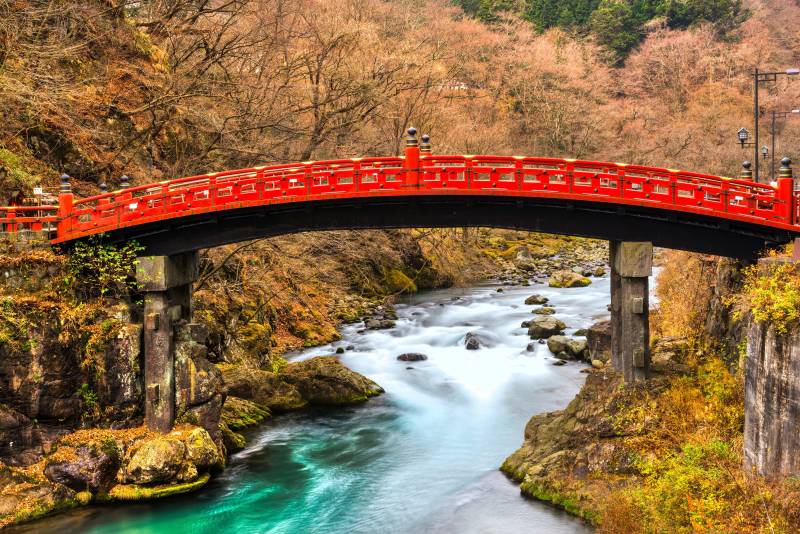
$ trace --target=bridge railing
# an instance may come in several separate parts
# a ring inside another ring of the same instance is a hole
[[[58,221],[57,212],[58,207],[49,205],[43,205],[39,206],[22,206],[0,207],[0,231],[10,233],[15,233],[23,230],[40,231],[47,231],[54,230]]]
[[[603,162],[549,158],[420,154],[419,147],[411,143],[404,157],[379,157],[272,165],[194,176],[139,186],[74,201],[68,190],[60,196],[59,207],[2,208],[0,221],[9,232],[25,227],[45,228],[57,223],[56,242],[68,241],[92,234],[180,217],[230,209],[294,202],[387,195],[509,195],[624,204],[703,214],[755,223],[800,230],[800,201],[789,180],[782,179],[776,186],[669,169]]]

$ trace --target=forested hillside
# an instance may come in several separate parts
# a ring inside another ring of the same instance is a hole
[[[683,29],[709,22],[721,38],[734,38],[732,32],[748,17],[748,12],[742,5],[742,0],[566,0],[455,0],[466,12],[490,23],[499,21],[503,14],[516,14],[531,22],[536,29],[540,31],[555,27],[592,34],[599,43],[609,50],[614,61],[621,62],[632,49],[642,41],[648,32],[648,26],[664,26],[671,29]]]

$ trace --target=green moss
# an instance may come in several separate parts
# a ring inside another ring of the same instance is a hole
[[[165,498],[170,496],[188,493],[196,490],[207,484],[210,479],[210,473],[204,473],[196,480],[192,482],[177,484],[163,485],[150,487],[133,484],[127,485],[115,485],[107,495],[98,496],[98,500],[109,501],[139,501]]]
[[[272,416],[268,408],[259,405],[251,401],[235,397],[228,396],[223,407],[222,420],[231,430],[238,430],[260,424],[265,420]]]
[[[16,511],[11,519],[10,524],[17,524],[27,522],[38,519],[50,514],[74,508],[81,504],[75,499],[67,499],[62,501],[54,501],[48,500],[35,502],[29,506],[23,506]]]
[[[414,281],[410,278],[402,271],[398,269],[388,269],[384,275],[386,286],[389,293],[416,293],[418,289]]]
[[[556,490],[533,481],[528,481],[520,486],[522,492],[526,495],[541,501],[548,502],[559,508],[560,508],[575,516],[583,518],[591,523],[595,523],[598,517],[597,512],[589,509],[582,506],[578,497],[566,493],[562,493]]]

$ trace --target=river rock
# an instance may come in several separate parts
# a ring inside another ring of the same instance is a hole
[[[308,403],[301,395],[295,386],[282,380],[280,376],[273,372],[261,369],[257,369],[241,366],[226,366],[223,370],[223,376],[228,391],[228,395],[251,401],[275,411],[286,411],[304,408]]]
[[[531,352],[535,352],[536,350],[536,343],[532,343],[534,342],[530,343],[526,346],[526,351]]]
[[[594,270],[592,274],[596,277],[601,277],[605,276],[606,272],[605,268],[601,266],[597,266]]]
[[[397,356],[397,360],[406,362],[423,361],[429,359],[426,355],[419,353],[405,353]]]
[[[555,288],[565,288],[584,287],[591,284],[591,280],[580,274],[572,271],[557,271],[552,274],[549,280],[548,285]]]
[[[184,440],[184,444],[186,448],[186,456],[191,463],[198,468],[206,468],[221,465],[223,461],[215,443],[210,434],[203,428],[195,428],[188,434]]]
[[[562,352],[566,351],[570,339],[563,335],[554,335],[547,339],[547,345],[550,352],[556,355]]]
[[[125,481],[137,484],[148,484],[162,482],[167,482],[175,478],[185,458],[186,448],[182,441],[166,437],[160,437],[145,442],[134,452],[125,469]]]
[[[283,380],[295,386],[304,400],[313,405],[344,405],[362,402],[373,396],[383,393],[383,389],[373,381],[349,369],[334,357],[316,357],[304,361],[288,364],[280,376]]]
[[[395,321],[388,319],[377,319],[373,318],[365,321],[365,328],[368,330],[376,330],[389,329],[395,327]]]
[[[468,350],[479,350],[483,345],[478,335],[472,332],[466,334],[465,339],[465,348]]]
[[[577,329],[573,334],[574,336],[581,337],[585,337],[587,334],[588,330],[586,329]]]
[[[533,310],[532,313],[539,315],[552,315],[556,313],[556,312],[555,308],[544,306]]]
[[[527,298],[524,303],[528,305],[546,304],[549,300],[548,298],[538,294],[536,294]]]
[[[557,359],[551,363],[553,364],[551,365],[558,366],[562,366],[566,364],[567,362],[566,360],[562,359]]]
[[[529,336],[533,339],[545,339],[555,335],[563,334],[566,324],[559,320],[551,316],[540,316],[532,319],[528,332]]]
[[[588,330],[586,334],[587,345],[589,352],[589,357],[593,360],[599,360],[603,362],[608,362],[611,358],[611,322],[607,320],[593,324]]]
[[[572,356],[579,359],[583,359],[586,355],[587,349],[587,340],[570,339],[566,345],[566,352]]]
[[[525,328],[526,329],[530,327],[531,321],[522,321],[521,326],[521,328]]]
[[[90,491],[94,493],[101,491],[105,492],[114,484],[120,464],[119,454],[113,443],[107,446],[95,443],[82,445],[75,448],[65,447],[56,452],[45,464],[44,473],[49,480],[63,485],[75,491]]]

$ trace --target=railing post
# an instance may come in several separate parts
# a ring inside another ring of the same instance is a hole
[[[417,134],[416,128],[412,127],[408,129],[408,135],[406,139],[406,144],[404,165],[405,173],[405,183],[406,187],[419,187],[419,181],[420,149],[418,145]]]
[[[781,161],[781,166],[779,170],[779,174],[777,187],[778,189],[777,193],[779,198],[783,203],[783,207],[781,211],[785,219],[788,224],[795,224],[794,188],[793,171],[791,167],[791,159],[785,156]]]
[[[430,141],[430,137],[428,134],[424,134],[421,139],[420,150],[421,155],[420,164],[420,174],[419,179],[421,187],[426,184],[425,180],[431,178],[425,170],[425,167],[432,166],[429,158],[432,154],[432,146]]]
[[[70,232],[72,223],[71,217],[72,213],[74,199],[70,183],[70,177],[66,174],[62,174],[60,178],[60,185],[58,207],[57,237],[62,237]]]
[[[5,231],[9,233],[16,233],[17,225],[15,220],[16,216],[15,210],[12,208],[6,212],[7,223],[6,226]]]

